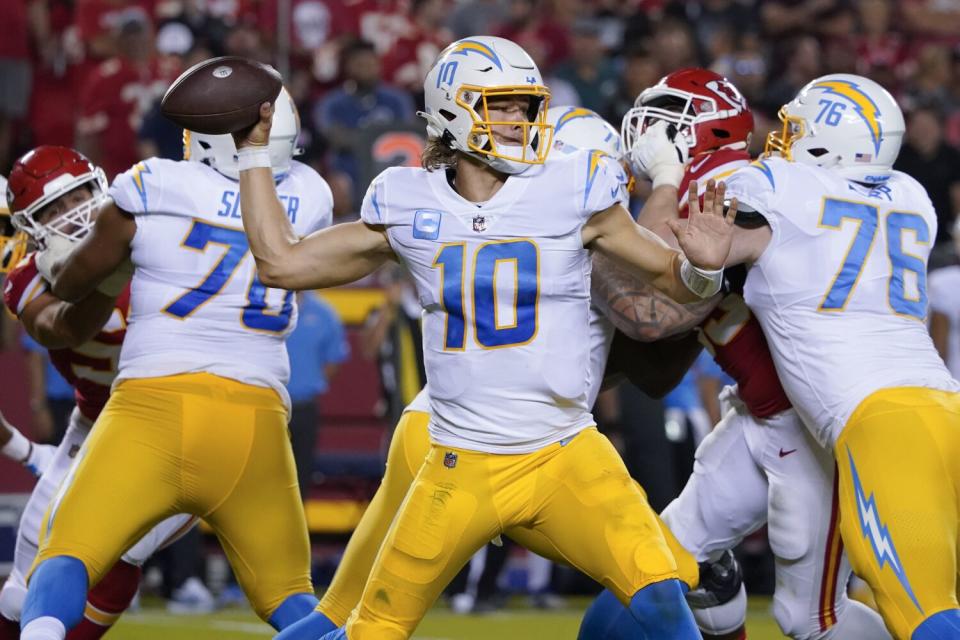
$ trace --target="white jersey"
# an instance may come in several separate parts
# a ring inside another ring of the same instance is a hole
[[[950,327],[948,338],[946,363],[955,379],[960,380],[960,266],[954,265],[933,271],[929,275],[929,293],[931,309],[936,312],[944,315],[949,319]]]
[[[152,158],[139,164],[116,178],[109,192],[119,208],[135,216],[137,230],[131,245],[134,268],[129,325],[120,358],[118,380],[206,372],[251,384],[274,388],[288,406],[289,399],[284,385],[290,374],[284,337],[296,326],[297,311],[294,293],[265,287],[257,278],[255,262],[248,248],[241,221],[239,185],[203,163]],[[278,195],[298,235],[303,236],[331,224],[332,195],[324,180],[308,166],[294,162],[291,171],[277,186]]]
[[[727,193],[764,215],[773,231],[770,243],[749,272],[743,296],[763,326],[783,386],[791,400],[822,444],[832,446],[854,409],[873,392],[889,387],[918,386],[947,390],[959,389],[936,352],[923,321],[927,313],[926,262],[936,230],[936,217],[926,192],[913,178],[896,171],[884,185],[872,189],[841,178],[827,170],[775,158],[755,162],[727,179]]]
[[[590,345],[590,384],[587,396],[587,408],[593,407],[600,392],[615,330],[614,326],[606,316],[592,304],[590,310],[590,323],[588,332]],[[429,385],[426,385],[402,411],[430,412]]]
[[[423,348],[430,389],[431,439],[439,444],[495,453],[530,452],[570,436],[594,423],[588,404],[592,382],[590,331],[590,256],[582,243],[581,230],[592,214],[626,200],[624,171],[615,161],[599,152],[582,151],[511,176],[493,198],[479,206],[460,197],[448,182],[446,172],[407,168],[389,168],[370,185],[360,213],[366,223],[385,226],[391,246],[413,274],[423,312]]]

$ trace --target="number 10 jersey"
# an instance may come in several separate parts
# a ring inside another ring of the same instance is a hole
[[[592,214],[626,200],[624,171],[616,162],[599,152],[581,151],[512,176],[488,202],[477,204],[462,198],[452,187],[445,172],[410,168],[389,168],[370,185],[360,213],[365,223],[385,226],[391,247],[413,274],[422,308],[424,354],[431,399],[431,439],[442,445],[493,453],[527,453],[568,437],[594,423],[587,404],[591,380],[590,352],[590,256],[582,243],[581,230]]]

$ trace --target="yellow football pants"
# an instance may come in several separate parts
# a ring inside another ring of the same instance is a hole
[[[655,582],[678,577],[676,562],[663,537],[658,520],[609,441],[591,427],[564,444],[556,443],[531,454],[497,455],[432,445],[383,542],[359,604],[346,624],[350,640],[408,638],[438,594],[474,553],[497,535],[522,527],[535,530],[560,558],[598,580],[626,604],[637,590]]]
[[[898,639],[909,639],[923,620],[940,611],[957,607],[958,489],[960,485],[960,394],[921,388],[895,388],[876,392],[861,403],[848,421],[835,446],[839,475],[841,533],[854,571],[871,585],[888,630]]]
[[[311,593],[309,540],[286,423],[286,411],[275,391],[207,374],[192,374],[158,378],[125,380],[118,385],[80,453],[80,459],[54,499],[40,531],[45,532],[36,563],[61,554],[77,558],[85,564],[92,587],[126,550],[161,520],[178,513],[189,513],[205,519],[216,533],[236,575],[257,614],[265,621],[290,594]]]
[[[428,428],[429,413],[409,411],[403,414],[396,427],[390,443],[385,473],[381,484],[352,535],[333,579],[316,609],[341,627],[359,601],[377,553],[397,512],[430,448]],[[569,564],[545,535],[526,527],[514,527],[504,533],[524,547],[555,562]],[[677,563],[680,579],[692,589],[697,587],[699,575],[698,563],[680,544],[662,521],[657,517],[661,531]],[[645,499],[646,495],[638,483],[634,483]]]

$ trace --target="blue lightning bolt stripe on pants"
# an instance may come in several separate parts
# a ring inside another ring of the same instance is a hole
[[[925,640],[942,637],[927,633],[936,624],[922,624],[934,616],[959,608],[956,597],[957,575],[958,510],[957,491],[960,481],[960,394],[921,388],[897,388],[878,391],[862,402],[848,421],[835,446],[840,485],[841,532],[853,569],[871,585],[886,625],[897,639]]]

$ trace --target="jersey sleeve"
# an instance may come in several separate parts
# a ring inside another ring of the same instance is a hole
[[[4,284],[3,297],[6,308],[14,315],[19,317],[25,307],[43,293],[47,291],[49,286],[37,270],[35,262],[35,254],[31,254],[8,274]]]
[[[138,215],[146,213],[152,210],[160,210],[164,193],[162,175],[160,168],[160,161],[154,157],[137,163],[127,171],[117,176],[109,190],[109,194],[119,208],[131,214]]]
[[[309,213],[309,217],[305,218],[303,227],[298,226],[298,232],[307,235],[330,226],[333,220],[333,198],[331,190],[328,184],[319,173],[309,166],[293,160],[293,170],[296,174],[298,183],[303,185],[303,192],[307,194],[310,207],[305,213]],[[302,198],[296,202],[300,202],[305,199]]]
[[[769,160],[757,160],[731,174],[724,182],[726,186],[726,195],[727,199],[737,198],[738,202],[747,210],[752,210],[763,215],[772,211],[776,193],[776,187],[775,168]]]
[[[389,221],[387,200],[386,195],[387,188],[393,168],[388,168],[376,177],[370,184],[362,202],[360,214],[361,218],[365,223],[373,225],[388,225]]]
[[[578,158],[577,177],[578,182],[582,187],[579,192],[581,194],[579,203],[583,216],[587,218],[598,212],[605,210],[617,203],[627,207],[628,197],[626,188],[628,183],[626,173],[622,166],[613,158],[599,150],[592,150],[583,154],[582,158]]]

